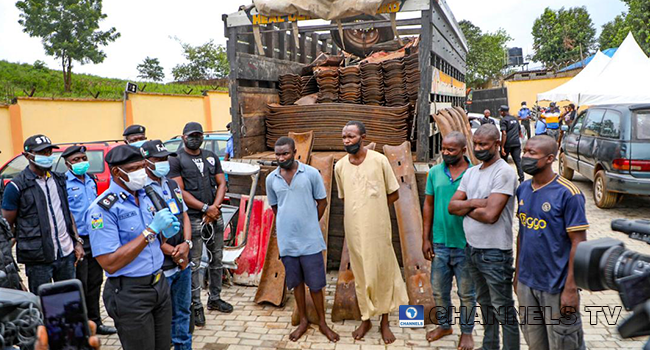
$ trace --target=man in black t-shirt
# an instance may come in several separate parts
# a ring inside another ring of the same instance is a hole
[[[521,144],[520,140],[523,136],[519,122],[515,117],[509,114],[509,106],[503,105],[498,109],[502,118],[500,122],[500,127],[502,136],[501,139],[501,154],[503,159],[507,161],[509,155],[511,155],[516,166],[520,183],[524,181],[524,176],[521,164]]]
[[[222,260],[223,252],[223,237],[224,227],[220,208],[226,192],[226,180],[218,156],[211,151],[201,148],[203,141],[203,128],[198,122],[188,122],[183,129],[183,137],[184,147],[178,150],[178,156],[170,159],[170,172],[168,177],[176,181],[181,188],[183,198],[188,208],[188,213],[192,230],[192,240],[193,244],[190,252],[192,264],[192,301],[194,309],[195,326],[205,326],[205,316],[200,297],[199,269],[202,253],[204,242],[210,257],[209,270],[210,274],[209,297],[207,305],[208,309],[228,313],[233,312],[233,307],[220,298],[223,270]]]

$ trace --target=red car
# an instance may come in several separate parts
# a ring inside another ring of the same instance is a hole
[[[90,165],[88,172],[95,175],[97,179],[98,194],[102,193],[109,187],[110,175],[108,166],[105,162],[104,157],[109,150],[119,145],[123,144],[123,140],[115,140],[111,141],[103,141],[84,143],[69,143],[57,144],[61,149],[54,149],[53,155],[57,156],[52,169],[57,172],[65,173],[68,170],[64,162],[60,157],[61,153],[68,147],[75,145],[84,145],[87,149],[87,154]],[[2,179],[2,188],[12,179],[28,166],[28,160],[21,154],[19,154],[5,164],[0,169],[0,179]]]

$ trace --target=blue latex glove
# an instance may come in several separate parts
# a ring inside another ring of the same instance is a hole
[[[180,223],[176,217],[175,215],[174,217],[174,222],[168,227],[162,231],[163,236],[168,239],[174,236],[179,232],[181,224]]]
[[[163,230],[171,226],[176,218],[171,212],[169,208],[166,208],[162,210],[157,212],[156,213],[153,220],[148,227],[157,234]]]

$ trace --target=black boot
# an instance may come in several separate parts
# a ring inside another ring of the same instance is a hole
[[[205,318],[204,311],[203,307],[195,306],[194,309],[194,322],[195,326],[199,327],[203,327],[205,324]]]
[[[207,306],[208,310],[215,310],[224,313],[231,313],[233,310],[233,306],[230,304],[221,299],[217,299],[219,300],[209,300]]]

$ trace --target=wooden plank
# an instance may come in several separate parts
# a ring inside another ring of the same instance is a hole
[[[264,115],[252,115],[250,116],[244,115],[242,119],[243,124],[244,128],[244,134],[243,132],[244,137],[261,136],[265,136],[266,132],[265,117]]]
[[[257,93],[239,92],[239,97],[241,106],[240,109],[243,115],[257,114],[258,115],[266,113],[267,109],[267,105],[271,103],[279,103],[279,98],[277,93]]]
[[[287,58],[287,48],[286,35],[286,31],[281,31],[277,33],[277,36],[278,58],[283,60]],[[280,29],[286,29],[286,23],[280,23],[278,25]]]
[[[318,57],[318,52],[319,34],[317,33],[312,33],[311,36],[312,41],[311,44],[311,54],[312,60],[316,59],[317,55]]]
[[[256,80],[277,82],[279,75],[291,73],[298,74],[303,66],[304,65],[286,60],[282,60],[261,56],[254,55],[243,53],[239,53],[235,59],[234,69],[236,70],[236,75],[239,79]],[[232,89],[229,91],[237,91]]]
[[[268,150],[265,143],[266,139],[265,135],[260,135],[262,136],[244,137],[240,139],[241,145],[241,154],[248,155]]]
[[[303,63],[308,63],[306,55],[306,34],[303,33],[299,35],[299,49],[298,51],[300,55],[300,62]]]
[[[430,138],[429,136],[430,130],[430,98],[432,69],[431,68],[431,48],[432,42],[429,40],[421,40],[419,50],[420,85],[417,102],[417,113],[416,117],[417,137],[417,141],[416,148],[418,161],[429,161]],[[431,19],[431,10],[424,10],[421,15],[422,27],[421,38],[429,38],[432,30]]]
[[[262,35],[263,39],[263,43],[265,47],[265,56],[270,58],[274,58],[278,56],[275,55],[275,51],[276,45],[275,38],[276,38],[273,31],[269,31],[263,34]],[[274,27],[271,23],[271,25],[267,25],[266,28],[270,29],[274,29]]]
[[[288,39],[287,39],[289,43],[290,59],[292,61],[297,62],[298,58],[297,45],[298,43],[293,36],[290,31],[288,35]]]

